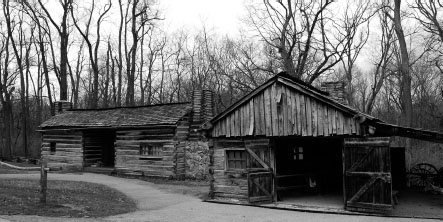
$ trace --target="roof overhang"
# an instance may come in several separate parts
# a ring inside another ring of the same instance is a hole
[[[443,134],[439,132],[409,127],[399,126],[400,125],[391,124],[383,122],[375,122],[370,124],[370,126],[374,127],[374,135],[381,136],[394,136],[405,137],[415,139],[432,142],[439,143],[443,143]]]

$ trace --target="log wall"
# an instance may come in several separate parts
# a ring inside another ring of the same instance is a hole
[[[212,130],[212,137],[268,136],[288,136],[292,135],[303,136],[321,136],[344,135],[360,135],[360,129],[359,120],[331,105],[319,100],[313,96],[295,90],[286,86],[278,82],[276,82],[268,87],[234,110],[230,113],[214,123]]]
[[[176,142],[174,138],[175,134],[175,126],[160,126],[144,129],[122,130],[116,131],[116,138],[115,147],[116,153],[115,168],[118,173],[129,174],[138,174],[146,176],[169,177],[175,177],[176,146]],[[149,157],[140,155],[140,144],[149,144],[155,146],[160,146],[162,149],[162,155],[158,157]]]
[[[258,138],[250,139],[219,138],[213,138],[213,146],[210,146],[210,153],[212,154],[210,164],[211,196],[215,198],[232,198],[242,200],[248,200],[248,186],[247,173],[246,169],[242,171],[227,171],[225,168],[225,149],[242,149],[246,148],[255,149],[261,149],[265,146],[270,146],[270,142],[269,139]],[[274,166],[273,162],[269,165]]]
[[[174,170],[176,178],[180,179],[184,179],[186,175],[186,156],[185,152],[186,146],[186,142],[190,137],[190,132],[191,122],[190,124],[191,116],[187,115],[184,117],[179,121],[178,121],[174,139],[176,145],[175,149],[174,166]]]
[[[75,170],[81,170],[83,167],[83,151],[82,147],[83,141],[82,132],[75,131],[77,132],[50,131],[42,132],[42,136],[41,155],[42,159],[47,162],[47,166],[52,169]],[[55,143],[55,152],[51,152],[51,143]]]

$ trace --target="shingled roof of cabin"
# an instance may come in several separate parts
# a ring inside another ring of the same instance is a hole
[[[124,127],[157,125],[171,125],[175,124],[184,116],[191,111],[191,103],[172,103],[170,104],[164,104],[136,107],[125,107],[102,109],[85,109],[69,110],[52,117],[40,125],[41,128],[58,128],[65,127],[69,128],[76,127],[80,128],[93,127],[116,127],[114,128]]]

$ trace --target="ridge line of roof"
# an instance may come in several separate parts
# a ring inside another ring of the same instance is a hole
[[[317,88],[317,87],[311,85],[306,83],[303,81],[292,76],[285,72],[281,72],[276,75],[281,77],[286,78],[299,84],[317,92],[321,94],[326,96],[330,96],[331,95],[327,92]]]
[[[140,106],[127,106],[113,107],[107,108],[89,109],[69,109],[66,111],[101,111],[106,110],[123,109],[129,109],[144,108],[155,107],[171,105],[180,105],[191,104],[191,102],[182,102],[178,103],[169,103],[155,104]]]

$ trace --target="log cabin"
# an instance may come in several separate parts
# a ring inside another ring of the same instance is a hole
[[[276,75],[203,125],[209,139],[210,159],[210,197],[218,201],[239,201],[247,204],[276,203],[308,194],[337,194],[344,210],[377,213],[386,213],[392,211],[396,192],[392,190],[390,142],[392,136],[398,136],[442,143],[443,135],[439,133],[389,124],[344,104],[343,95],[343,84],[339,82],[323,84],[321,90],[283,73]]]
[[[41,155],[43,160],[47,162],[49,168],[65,170],[82,170],[100,168],[108,168],[120,174],[133,174],[169,178],[182,178],[186,177],[199,178],[205,177],[207,169],[203,163],[193,163],[194,159],[203,160],[208,159],[208,149],[207,142],[200,135],[199,126],[214,116],[213,93],[207,90],[197,90],[193,92],[192,102],[163,104],[134,107],[124,107],[100,109],[71,109],[71,103],[64,101],[56,102],[57,114],[41,124],[39,130],[42,136]],[[194,158],[196,154],[202,157]]]

